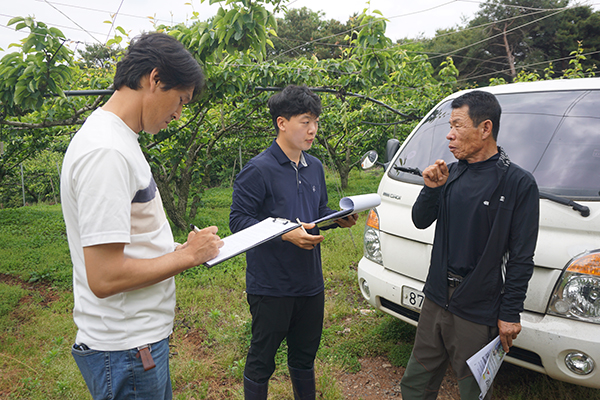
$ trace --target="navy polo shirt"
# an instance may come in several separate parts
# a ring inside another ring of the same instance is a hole
[[[269,217],[277,217],[295,221],[297,217],[303,222],[310,222],[333,212],[327,205],[328,200],[322,164],[318,159],[303,152],[301,160],[298,166],[289,159],[274,140],[270,147],[249,161],[238,175],[235,181],[230,216],[230,229],[234,233],[253,225]],[[279,297],[294,296],[313,296],[324,290],[320,246],[318,245],[312,250],[304,250],[289,242],[285,242],[279,237],[254,248],[246,252],[247,268],[246,277],[247,293],[255,295],[263,295]],[[318,228],[314,228],[309,233],[318,235]]]

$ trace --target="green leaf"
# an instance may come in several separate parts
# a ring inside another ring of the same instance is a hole
[[[36,65],[35,64],[31,64],[26,67],[21,76],[21,77],[26,78],[27,75],[31,74],[31,73],[36,67]]]
[[[54,88],[54,93],[61,97],[62,98],[66,98],[66,97],[63,91],[60,87],[56,86]]]
[[[237,14],[238,14],[236,9],[232,9],[228,11],[223,18],[224,22],[230,24],[234,22],[237,18]]]
[[[53,35],[60,38],[65,38],[65,35],[58,29],[54,27],[50,27],[52,28],[49,28],[49,32]]]
[[[28,92],[28,90],[27,86],[17,84],[14,96],[14,103],[18,105],[19,103],[20,105]]]
[[[28,85],[28,88],[31,93],[35,93],[37,89],[37,86],[35,80],[31,79]]]
[[[267,22],[269,18],[269,14],[267,10],[265,8],[261,7],[260,11],[261,15],[261,22],[262,20],[264,24],[265,23]]]
[[[242,20],[247,23],[248,21],[243,17],[247,16],[247,14],[243,14],[235,10],[231,10],[231,11],[235,11],[234,12],[231,19],[230,24],[233,24],[237,22],[240,16],[242,16]]]
[[[15,24],[13,23],[24,21],[24,18],[19,16],[17,17],[11,18],[7,24],[9,26]]]
[[[209,32],[205,32],[202,36],[198,44],[198,48],[200,48],[201,49],[206,41],[210,38],[210,36]]]

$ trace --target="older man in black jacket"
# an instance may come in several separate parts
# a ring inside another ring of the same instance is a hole
[[[423,171],[424,187],[412,209],[413,221],[417,228],[425,229],[437,220],[430,267],[424,290],[426,298],[421,312],[414,349],[401,384],[403,399],[435,399],[449,362],[457,376],[462,400],[479,398],[480,390],[466,363],[467,359],[499,334],[504,350],[508,351],[521,329],[520,318],[529,280],[533,271],[533,257],[539,225],[539,195],[536,183],[531,174],[510,161],[505,152],[496,143],[501,112],[501,108],[495,96],[483,91],[471,91],[453,100],[450,122],[451,129],[447,136],[450,150],[459,161],[448,165],[440,159]],[[485,398],[491,398],[491,390]]]

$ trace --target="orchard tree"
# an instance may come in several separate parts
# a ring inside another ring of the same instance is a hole
[[[544,25],[548,23],[555,25],[557,16],[562,13],[562,9],[568,5],[569,0],[490,0],[480,5],[480,9],[475,18],[470,22],[471,26],[483,26],[488,38],[485,44],[489,55],[488,60],[502,62],[512,78],[517,76],[516,68],[517,64],[521,64],[527,59],[532,59],[537,35],[545,33]]]
[[[277,36],[273,38],[273,48],[268,50],[269,58],[275,58],[281,62],[287,62],[293,58],[302,57],[310,58],[314,56],[318,59],[333,58],[338,58],[342,56],[343,49],[348,45],[348,41],[344,39],[352,29],[352,18],[344,24],[334,19],[324,20],[325,14],[321,11],[313,11],[305,7],[298,9],[288,9],[283,18],[277,20]]]
[[[279,6],[280,0],[251,1],[247,0],[232,0],[227,2],[228,9],[220,8],[216,16],[205,23],[196,19],[192,26],[159,27],[183,42],[202,64],[207,76],[206,97],[186,109],[180,124],[174,124],[155,138],[143,134],[141,141],[163,195],[167,212],[173,223],[184,230],[195,214],[202,188],[191,185],[202,182],[211,166],[211,154],[219,140],[229,135],[240,134],[241,127],[248,125],[252,115],[265,101],[246,100],[248,89],[243,66],[265,60],[267,46],[272,44],[267,36],[275,32],[276,22],[273,14],[266,10],[265,5]],[[83,98],[64,98],[63,88],[73,89],[108,88],[115,65],[103,62],[103,66],[113,70],[105,74],[105,69],[89,68],[80,69],[73,63],[72,54],[64,44],[66,39],[61,31],[29,18],[15,18],[9,24],[16,24],[17,31],[28,27],[31,32],[20,47],[20,51],[6,55],[0,63],[0,71],[6,79],[0,82],[0,103],[3,113],[0,118],[0,179],[25,160],[45,148],[59,135],[70,135],[82,123],[87,113],[101,105],[105,98],[101,97],[87,101]],[[109,44],[123,42],[123,37],[118,34]],[[86,49],[98,59],[98,49]]]
[[[19,165],[45,149],[52,148],[63,136],[71,134],[74,126],[82,123],[87,112],[97,107],[102,102],[102,98],[91,99],[75,98],[66,98],[62,91],[66,89],[106,88],[107,84],[105,75],[96,71],[91,73],[82,71],[73,65],[73,54],[65,44],[66,39],[61,31],[31,18],[16,17],[9,21],[9,25],[15,25],[16,30],[29,29],[30,33],[22,42],[11,46],[19,50],[6,54],[0,61],[0,139],[0,185],[8,175],[13,174]]]
[[[17,17],[9,21],[8,26],[16,24],[15,30],[21,30],[29,27],[30,34],[19,47],[22,51],[9,53],[2,58],[0,73],[3,78],[0,82],[0,99],[5,115],[16,116],[21,116],[41,108],[46,94],[52,94],[63,95],[62,87],[71,79],[72,52],[64,45],[66,39],[60,30],[34,21],[31,17],[25,18]]]
[[[410,44],[403,46],[395,45],[385,34],[387,20],[376,10],[370,15],[366,9],[357,17],[358,24],[355,31],[345,38],[351,43],[344,53],[344,58],[339,60],[324,60],[321,64],[327,71],[320,85],[335,89],[335,96],[327,97],[322,118],[324,122],[316,141],[327,151],[327,158],[339,174],[342,188],[347,187],[349,172],[357,165],[362,154],[367,149],[375,148],[382,151],[388,138],[396,137],[402,140],[433,105],[453,91],[458,72],[449,58],[436,79],[433,68],[426,56],[420,55],[418,45]]]
[[[264,7],[269,4],[278,10],[282,0],[251,1],[247,0],[229,0],[225,7],[220,7],[215,17],[207,21],[198,21],[199,14],[194,13],[192,25],[162,26],[158,27],[181,41],[201,64],[206,75],[206,85],[204,97],[197,103],[189,106],[182,117],[181,122],[153,137],[145,137],[142,142],[146,147],[145,153],[150,162],[155,179],[161,192],[165,208],[172,222],[181,229],[185,229],[196,215],[204,185],[209,184],[211,171],[215,165],[213,158],[214,151],[220,148],[219,143],[246,130],[251,129],[253,117],[264,104],[264,100],[248,99],[249,88],[247,66],[264,61],[267,55],[267,46],[273,46],[269,36],[275,35],[276,23],[275,16]]]
[[[569,0],[489,0],[480,4],[480,9],[474,18],[468,21],[462,26],[437,31],[435,37],[426,43],[425,49],[430,54],[437,54],[441,57],[433,60],[434,65],[438,65],[446,55],[453,55],[462,78],[484,84],[491,78],[503,77],[512,80],[516,79],[519,70],[525,69],[528,74],[548,68],[554,59],[553,68],[560,72],[569,68],[569,56],[581,42],[585,53],[591,53],[583,65],[587,69],[600,62],[600,57],[596,54],[600,47],[600,12],[594,12],[590,6],[571,6]]]
[[[91,44],[87,44],[84,49],[78,51],[82,59],[76,63],[82,68],[100,68],[98,69],[109,68],[116,64],[117,59],[120,58],[122,51],[114,45],[105,45],[98,43]]]

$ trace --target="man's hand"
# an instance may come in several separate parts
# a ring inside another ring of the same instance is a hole
[[[346,217],[335,220],[335,221],[340,227],[344,228],[348,228],[356,224],[356,222],[358,219],[358,214],[353,214]]]
[[[193,265],[199,265],[214,258],[219,254],[219,250],[223,245],[222,240],[216,235],[218,228],[215,226],[210,226],[197,232],[191,231],[188,235],[188,241],[177,249],[179,251],[185,251],[192,256],[194,260]]]
[[[508,353],[514,339],[516,339],[521,330],[521,323],[513,323],[507,322],[500,320],[498,320],[499,335],[504,351]]]
[[[431,188],[434,188],[442,186],[445,184],[448,178],[449,174],[448,168],[444,160],[437,160],[435,163],[427,167],[422,173],[425,185]]]
[[[306,232],[306,229],[311,229],[315,227],[315,224],[310,224],[302,223],[302,227],[293,230],[281,236],[283,241],[288,241],[301,248],[307,250],[312,250],[318,244],[324,240],[324,237],[321,235],[312,235]]]

